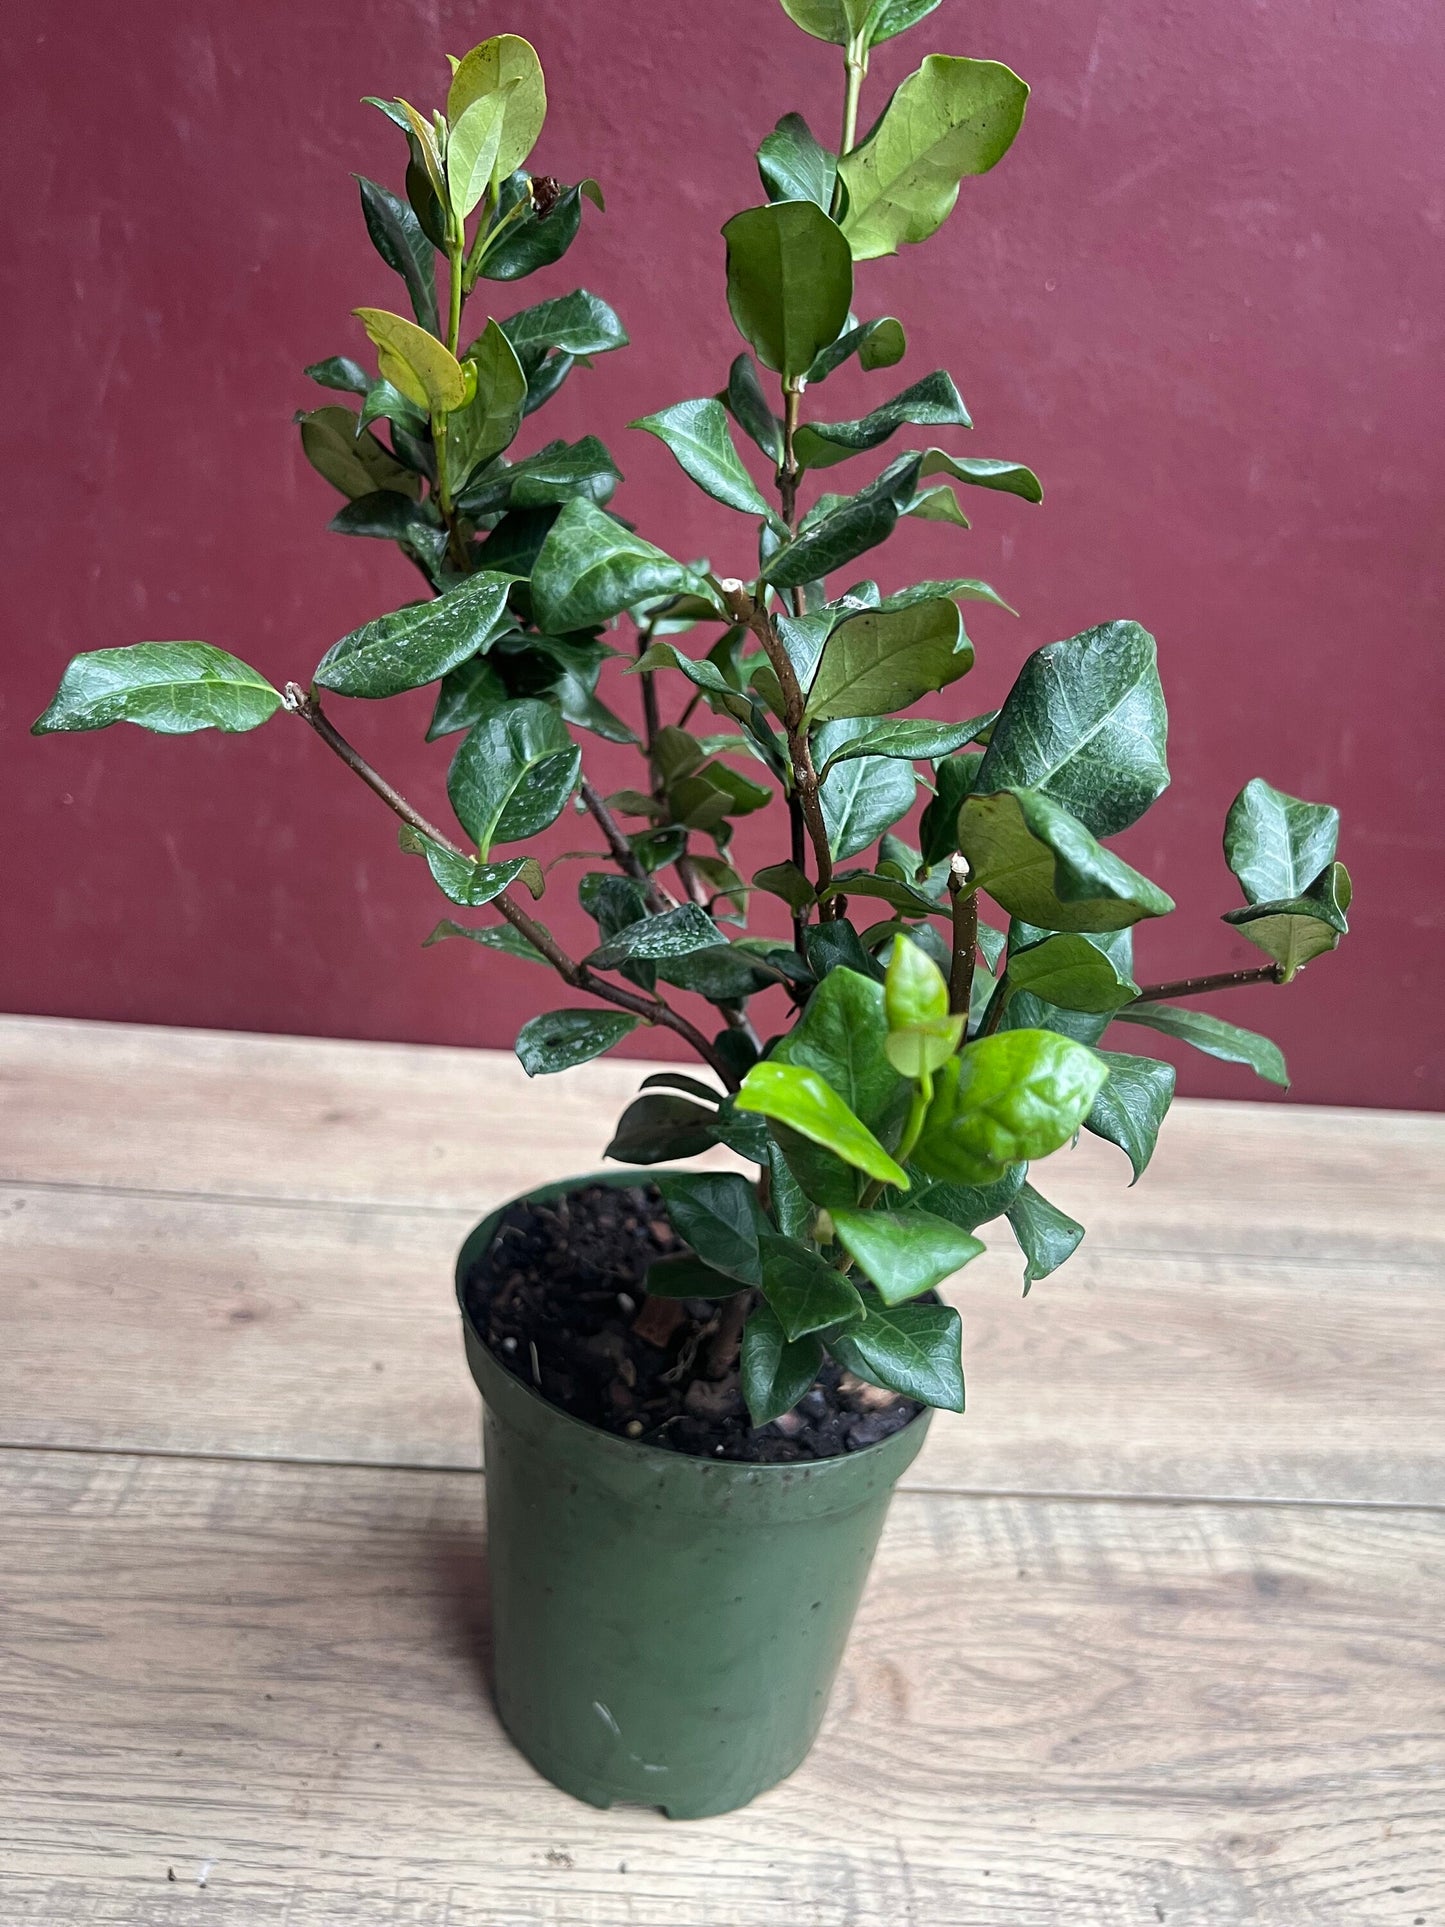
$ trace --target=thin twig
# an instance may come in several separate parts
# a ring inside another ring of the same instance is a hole
[[[585,776],[581,779],[580,792],[583,803],[602,831],[615,862],[643,888],[648,907],[655,915],[677,907],[676,901],[657,882],[641,862],[603,800]]]
[[[978,930],[977,891],[966,884],[966,860],[956,855],[947,881],[951,901],[952,951],[949,984],[949,1007],[951,1013],[967,1016],[970,1009]]]
[[[1160,1001],[1203,994],[1223,989],[1268,983],[1281,983],[1284,979],[1284,967],[1276,963],[1249,969],[1182,979],[1146,987],[1139,992],[1135,1002]]]

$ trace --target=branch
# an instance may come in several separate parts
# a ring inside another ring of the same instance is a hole
[[[1269,983],[1279,984],[1284,981],[1284,967],[1276,963],[1249,969],[1182,979],[1146,987],[1139,992],[1135,1002],[1160,1001],[1202,994],[1222,989]]]
[[[956,854],[948,879],[952,924],[952,954],[949,981],[949,1007],[951,1013],[967,1016],[970,1010],[978,930],[977,890],[966,885],[967,861]]]
[[[550,932],[504,892],[492,900],[493,907],[548,961],[568,985],[635,1014],[648,1023],[669,1029],[682,1038],[733,1092],[741,1082],[702,1031],[660,999],[607,981],[588,965],[574,961],[562,948]],[[324,743],[403,821],[453,856],[469,863],[475,859],[435,827],[388,783],[338,731],[324,714],[317,697],[288,682],[283,699],[286,708],[306,721]]]
[[[584,775],[581,781],[580,792],[583,803],[602,831],[615,862],[643,888],[649,910],[658,914],[677,907],[676,902],[658,885],[637,856],[603,800]]]

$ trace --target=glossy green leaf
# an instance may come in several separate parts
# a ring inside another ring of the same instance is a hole
[[[548,827],[560,814],[577,783],[581,757],[560,714],[547,703],[523,698],[483,719],[463,740],[448,772],[448,793],[459,821],[476,842],[484,860],[493,844],[518,841]]]
[[[608,352],[628,345],[629,337],[618,315],[608,303],[583,288],[537,303],[503,320],[499,324],[524,366],[532,365],[546,350],[555,349],[577,357]]]
[[[844,719],[820,726],[815,733],[815,753],[820,763],[830,768],[819,789],[819,799],[833,860],[836,864],[865,849],[912,808],[917,782],[911,764],[892,757],[864,755],[851,760],[838,757],[840,747],[870,727],[867,719]]]
[[[870,12],[869,29],[870,44],[877,45],[903,32],[934,11],[941,0],[876,0]]]
[[[1047,796],[1026,789],[989,794],[973,793],[960,806],[957,843],[969,863],[972,880],[1011,914],[1048,929],[1085,932],[1117,929],[1174,909],[1172,898],[1095,840],[1080,822]]]
[[[1094,1013],[1115,1012],[1138,995],[1138,987],[1129,974],[1083,934],[1054,934],[1011,955],[1008,965],[1008,983],[1014,991],[1028,991],[1047,1002],[1065,1009]]]
[[[964,801],[974,790],[982,758],[978,751],[949,756],[935,764],[933,775],[935,794],[920,816],[919,831],[922,858],[930,867],[950,859],[958,848],[959,812]],[[992,716],[971,720],[968,727],[980,733],[991,724]]]
[[[967,1185],[930,1178],[913,1164],[909,1168],[915,1184],[908,1207],[915,1205],[970,1232],[1007,1213],[1021,1192],[1027,1175],[1027,1163],[1008,1166],[1001,1176],[983,1185]]]
[[[159,734],[178,735],[213,727],[229,733],[248,731],[267,721],[281,705],[282,697],[259,673],[232,655],[204,642],[149,642],[79,654],[70,660],[53,701],[32,727],[31,734],[93,730],[125,720]]]
[[[506,89],[474,98],[451,127],[445,158],[448,200],[458,223],[464,223],[491,186],[495,175],[510,173],[513,167],[498,164],[513,81]]]
[[[1297,898],[1252,904],[1225,914],[1223,920],[1276,961],[1281,971],[1281,981],[1287,983],[1313,958],[1335,948],[1348,929],[1347,914],[1353,890],[1347,869],[1337,861],[1329,866],[1307,891]]]
[[[502,464],[476,477],[457,498],[457,506],[466,514],[475,517],[493,514],[507,507],[525,508],[564,504],[571,499],[587,499],[600,506],[609,501],[622,477],[605,446],[596,436],[586,436],[573,443],[558,440],[510,465]]]
[[[372,379],[365,369],[350,357],[333,355],[302,370],[305,377],[328,388],[365,396],[372,385]]]
[[[590,1009],[554,1009],[526,1022],[516,1040],[516,1053],[529,1077],[563,1071],[600,1056],[636,1029],[641,1020],[626,1011]]]
[[[1284,1056],[1277,1045],[1267,1037],[1192,1008],[1152,1001],[1135,1003],[1115,1013],[1118,1019],[1145,1026],[1187,1043],[1202,1052],[1221,1061],[1245,1065],[1269,1082],[1287,1089],[1289,1078]]]
[[[373,620],[332,645],[316,668],[314,680],[324,688],[355,697],[384,698],[433,682],[483,649],[509,623],[508,600],[511,577],[482,570],[434,601],[415,604]]]
[[[445,345],[424,329],[388,311],[360,307],[352,312],[360,319],[377,350],[379,373],[411,400],[437,417],[462,406],[466,398],[466,384],[462,369]]]
[[[691,1254],[681,1254],[654,1262],[649,1268],[644,1282],[648,1296],[684,1298],[713,1298],[730,1296],[745,1288],[736,1279],[728,1277]]]
[[[1014,614],[1018,614],[990,585],[977,579],[965,578],[950,578],[920,582],[881,598],[879,606],[884,609],[902,608],[918,601],[947,596],[957,599],[983,600]]]
[[[1305,802],[1275,789],[1261,778],[1254,778],[1237,796],[1227,816],[1224,837],[1225,857],[1251,904],[1302,897],[1335,859],[1339,828],[1339,811],[1332,806]]]
[[[869,1176],[906,1189],[909,1179],[828,1082],[822,1076],[798,1063],[767,1061],[755,1065],[748,1073],[735,1100],[738,1109],[756,1112],[781,1122]]]
[[[509,700],[506,685],[496,667],[483,656],[475,656],[442,677],[426,739],[432,741],[448,734],[468,730]]]
[[[429,838],[404,832],[402,846],[410,852],[424,856],[434,881],[450,900],[464,907],[480,907],[492,901],[516,881],[522,881],[535,899],[543,893],[544,881],[539,865],[532,858],[519,858],[496,864],[475,861],[444,848]]]
[[[865,372],[896,365],[906,353],[906,337],[901,323],[895,317],[881,317],[849,328],[827,347],[821,350],[808,371],[807,384],[813,388],[855,355]]]
[[[872,719],[909,707],[922,696],[954,682],[973,666],[973,649],[963,631],[960,611],[952,600],[939,599],[894,612],[866,610],[841,622],[829,635],[806,701],[805,721],[851,718]]]
[[[794,911],[803,912],[811,908],[816,900],[815,892],[806,875],[789,861],[765,867],[754,874],[752,881],[756,887],[781,898]]]
[[[783,423],[773,412],[764,394],[756,365],[751,356],[745,352],[738,355],[731,365],[727,389],[718,397],[726,406],[736,422],[776,466],[781,464],[784,456]]]
[[[384,262],[404,280],[418,325],[434,334],[440,333],[435,275],[436,251],[423,231],[413,210],[383,186],[357,175],[364,219],[370,239]]]
[[[1137,1182],[1151,1159],[1160,1128],[1174,1093],[1176,1073],[1171,1065],[1146,1057],[1096,1050],[1092,1054],[1108,1075],[1083,1121],[1085,1128],[1121,1148],[1130,1159],[1133,1175],[1130,1183]]]
[[[828,1348],[842,1365],[864,1379],[933,1407],[959,1412],[964,1411],[964,1386],[961,1355],[961,1318],[955,1309],[947,1306],[912,1304],[890,1307],[871,1297],[866,1301],[868,1316],[862,1323],[828,1336]]]
[[[520,429],[527,392],[527,379],[514,349],[494,320],[468,351],[466,361],[475,374],[475,392],[470,401],[447,415],[444,445],[447,470],[454,493],[461,494],[471,475],[509,447]]]
[[[952,456],[942,451],[930,451],[936,459],[931,467],[926,461],[923,474],[945,473],[965,484],[1015,495],[1031,503],[1040,503],[1043,498],[1042,486],[1034,472],[1025,465],[1013,461]]]
[[[727,944],[724,934],[697,904],[686,903],[676,908],[639,919],[619,931],[588,957],[587,962],[594,967],[606,969],[628,960],[656,961],[683,957],[700,950]]]
[[[889,1032],[898,1031],[929,1023],[949,1015],[948,984],[936,965],[918,945],[901,935],[893,943],[884,981],[884,1008]]]
[[[857,261],[894,253],[900,244],[923,241],[941,225],[955,205],[962,177],[986,172],[1002,158],[1019,130],[1030,90],[1008,67],[992,62],[931,54],[899,87],[871,135],[839,164],[849,197],[844,229]]]
[[[479,928],[464,926],[450,919],[442,919],[423,941],[423,947],[430,947],[447,939],[462,938],[509,956],[551,967],[546,957],[508,923],[502,923]]]
[[[359,499],[383,488],[414,497],[421,491],[418,477],[395,459],[370,432],[357,433],[358,419],[351,409],[332,404],[299,416],[302,445],[308,461],[323,477],[351,499]]]
[[[1097,837],[1117,833],[1140,818],[1170,781],[1165,754],[1167,721],[1153,638],[1137,622],[1111,622],[1034,652],[1025,663],[997,718],[979,778],[979,790],[1034,789],[1064,807]]]
[[[864,32],[872,0],[781,0],[784,10],[793,21],[812,37],[844,46]]]
[[[647,1165],[695,1156],[714,1146],[714,1113],[677,1094],[651,1091],[633,1101],[624,1111],[604,1156],[623,1163]]]
[[[699,1256],[716,1269],[746,1285],[755,1286],[763,1281],[760,1239],[766,1227],[753,1186],[739,1174],[719,1172],[667,1173],[658,1180],[673,1228]]]
[[[955,384],[946,372],[939,370],[924,377],[863,418],[834,423],[803,423],[795,435],[795,452],[800,465],[808,469],[823,468],[880,445],[903,425],[971,425],[970,418]]]
[[[744,1329],[740,1360],[741,1387],[753,1425],[760,1428],[791,1410],[810,1388],[822,1362],[822,1350],[816,1338],[808,1337],[789,1342],[777,1317],[765,1303],[753,1310]]]
[[[856,1287],[842,1274],[805,1245],[770,1236],[763,1241],[763,1292],[790,1342],[863,1314],[863,1302]]]
[[[886,539],[914,496],[923,457],[911,452],[899,457],[871,484],[851,497],[823,498],[810,512],[798,534],[768,559],[763,572],[767,580],[780,589],[802,587],[851,562]]]
[[[960,723],[937,722],[930,719],[882,718],[832,751],[830,759],[818,772],[821,780],[836,763],[863,756],[889,757],[905,761],[935,760],[977,739],[979,732],[989,726],[996,712],[990,712]],[[963,801],[961,792],[950,811],[944,810],[948,848],[943,854],[952,853],[958,805]]]
[[[877,1289],[885,1304],[895,1306],[936,1287],[984,1251],[983,1242],[953,1223],[926,1210],[910,1207],[895,1212],[835,1210],[831,1213],[836,1239]]]
[[[736,325],[764,365],[791,382],[805,377],[819,351],[835,340],[847,320],[852,294],[852,257],[842,232],[823,210],[810,201],[786,201],[743,211],[726,223],[728,303]]]
[[[1025,1259],[1024,1297],[1033,1283],[1050,1275],[1072,1255],[1084,1236],[1084,1227],[1046,1200],[1031,1186],[1025,1182],[1006,1214]]]
[[[581,202],[592,182],[566,187],[552,199],[551,191],[534,199],[532,180],[519,170],[499,186],[497,217],[480,263],[480,276],[494,281],[517,280],[556,262],[566,253],[581,228]],[[519,215],[513,212],[525,199],[529,210]]]
[[[508,177],[525,162],[540,134],[545,119],[547,103],[543,70],[534,48],[522,37],[504,32],[475,46],[459,63],[453,75],[447,98],[447,115],[453,143],[477,103],[499,96],[504,102],[504,125],[489,178]]]
[[[670,450],[683,470],[704,492],[726,505],[748,514],[776,520],[774,512],[742,463],[728,429],[726,410],[715,398],[680,402],[656,413],[635,420],[628,425],[654,435]]]
[[[985,1185],[1000,1176],[1007,1165],[1045,1156],[1067,1142],[1085,1119],[1105,1082],[1106,1068],[1096,1053],[1072,1040],[1046,1031],[1014,1030],[976,1040],[942,1068],[935,1081],[934,1094],[913,1157],[919,1168],[930,1175],[964,1184]]]
[[[579,499],[567,503],[551,528],[532,569],[531,591],[537,620],[547,631],[558,634],[597,625],[651,595],[684,592],[701,593],[704,587],[697,573],[631,532],[590,501]]]
[[[371,494],[346,503],[331,519],[327,526],[330,532],[409,543],[435,561],[445,548],[445,532],[433,522],[425,506],[409,497],[391,490],[378,490]]]
[[[759,146],[757,158],[761,182],[771,201],[811,201],[827,213],[831,205],[837,173],[837,157],[818,142],[802,116],[792,112],[784,116]]]

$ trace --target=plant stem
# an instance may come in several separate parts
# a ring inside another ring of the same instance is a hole
[[[677,903],[657,883],[636,855],[604,801],[585,776],[581,779],[580,792],[583,803],[602,831],[614,861],[643,888],[649,908],[655,915],[677,907]]]
[[[1159,1001],[1202,994],[1223,989],[1283,981],[1283,967],[1277,963],[1243,970],[1182,979],[1146,987],[1139,992],[1135,1002]]]
[[[660,999],[607,981],[588,965],[571,959],[547,929],[504,892],[492,900],[492,907],[548,961],[568,985],[639,1016],[648,1023],[667,1028],[680,1036],[732,1091],[739,1088],[739,1080],[702,1031]],[[326,717],[316,696],[289,682],[284,691],[285,708],[309,724],[322,741],[404,822],[451,855],[468,862],[476,860],[432,824],[368,763]]]
[[[778,473],[778,487],[782,517],[791,534],[794,528],[796,509],[796,495],[800,472],[796,459],[794,444],[800,409],[801,388],[785,382],[783,387],[784,409],[784,452],[783,461]]]
[[[861,91],[868,67],[868,45],[863,41],[850,44],[845,53],[845,96],[842,131],[839,154],[840,159],[852,151],[855,144]],[[841,175],[835,184],[829,213],[836,220],[841,207],[843,185]]]
[[[955,867],[949,872],[948,887],[951,900],[952,952],[949,982],[949,1007],[952,1014],[963,1014],[966,1020],[970,1008],[978,930],[977,891],[966,884],[964,875]],[[963,859],[955,857],[955,864],[963,863]]]
[[[744,1327],[757,1298],[757,1293],[750,1289],[736,1292],[723,1301],[718,1325],[708,1341],[703,1358],[703,1376],[713,1380],[724,1378],[737,1366]]]

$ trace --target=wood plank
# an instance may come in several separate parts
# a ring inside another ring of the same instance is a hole
[[[1294,1927],[1435,1921],[1445,1903],[1445,1801],[1438,1696],[1445,1651],[1445,1519],[1428,1515],[899,1497],[820,1745],[793,1780],[734,1817],[679,1825],[638,1810],[594,1813],[541,1782],[501,1738],[480,1682],[487,1646],[479,1483],[472,1476],[11,1453],[0,1455],[0,1528],[9,1576],[0,1610],[0,1724],[7,1737],[0,1848],[5,1927],[143,1927],[203,1917],[219,1927],[641,1927],[874,1927],[885,1920],[913,1927],[1073,1927],[1105,1921]]]
[[[613,1120],[650,1066],[607,1058],[541,1084],[529,1083],[511,1054],[17,1018],[0,1019],[0,1177],[140,1189],[416,1205],[480,1212],[534,1182],[596,1168]],[[1150,1172],[1132,1191],[1120,1153],[1085,1135],[1077,1150],[1051,1160],[1043,1184],[1049,1195],[1087,1224],[1095,1248],[1206,1254],[1423,1263],[1445,1262],[1445,1118],[1425,1114],[1182,1100],[1173,1111]]]
[[[470,1213],[192,1200],[12,1187],[0,1196],[0,1441],[16,1444],[273,1456],[431,1466],[475,1465],[478,1409],[461,1357],[449,1269]],[[1067,1269],[1019,1299],[1020,1265],[1007,1239],[962,1275],[951,1293],[964,1311],[969,1414],[940,1416],[910,1482],[940,1489],[1445,1503],[1445,1440],[1438,1389],[1445,1374],[1445,1300],[1434,1268],[1096,1251],[1088,1240]]]

